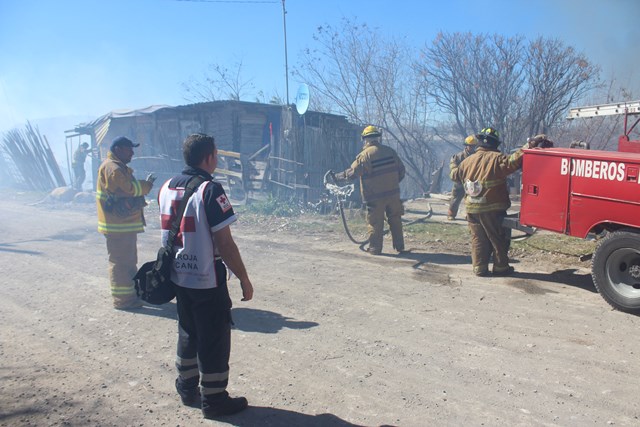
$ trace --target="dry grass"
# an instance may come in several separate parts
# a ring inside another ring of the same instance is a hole
[[[521,242],[514,242],[513,249],[519,249],[523,251],[539,251],[572,257],[579,257],[593,252],[596,246],[596,242],[591,240],[587,240],[565,235],[542,231],[544,232],[538,232],[528,239]]]
[[[277,231],[300,232],[313,235],[329,233],[335,236],[343,235],[347,239],[339,214],[323,215],[308,212],[292,217],[281,217],[252,212],[240,208],[239,213],[244,224],[263,227],[266,231]],[[435,243],[455,253],[468,253],[470,237],[465,221],[447,222],[438,217],[411,224],[405,219],[404,233],[408,241],[420,246],[424,245],[430,248]],[[566,258],[568,262],[574,262],[579,257],[592,253],[595,247],[595,242],[555,233],[540,231],[524,241],[513,241],[511,248],[512,254],[517,257],[536,257],[554,255],[555,259]],[[355,239],[364,240],[366,233],[366,224],[361,210],[346,210],[345,213],[349,229]],[[514,236],[520,233],[514,231]]]

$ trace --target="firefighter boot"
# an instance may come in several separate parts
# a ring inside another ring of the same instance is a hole
[[[142,300],[138,298],[133,299],[129,298],[124,299],[122,298],[114,298],[114,308],[118,310],[133,310],[137,309],[142,308],[144,304]]]
[[[488,266],[484,265],[480,265],[478,266],[474,266],[473,269],[474,274],[479,277],[485,277],[489,276],[489,273]]]
[[[513,266],[499,267],[495,265],[494,264],[493,271],[494,272],[492,272],[494,276],[508,276],[514,273],[515,270]]]
[[[207,396],[202,402],[202,412],[205,419],[212,419],[237,413],[247,408],[248,402],[245,397],[237,397],[231,398],[226,391],[212,396]]]
[[[365,250],[370,254],[373,255],[379,255],[381,254],[381,250],[370,246]]]

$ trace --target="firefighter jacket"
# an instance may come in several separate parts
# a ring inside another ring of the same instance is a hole
[[[74,167],[79,166],[83,166],[85,162],[88,155],[89,151],[80,146],[74,153],[73,155],[72,166]]]
[[[455,166],[456,167],[465,159],[470,156],[474,152],[470,152],[466,149],[464,149],[451,157],[450,162],[450,170],[453,170]]]
[[[133,170],[127,166],[109,150],[107,157],[98,170],[96,194],[98,221],[98,231],[103,234],[120,233],[140,233],[144,231],[143,208],[146,204],[143,196],[149,193],[152,187],[152,183],[145,181],[138,181],[133,175]]]
[[[521,168],[523,152],[520,148],[514,153],[508,156],[495,149],[480,146],[474,154],[466,158],[457,166],[452,165],[450,176],[452,180],[460,183],[464,186],[466,195],[465,205],[467,213],[482,213],[507,210],[511,204],[508,191],[507,176]]]
[[[405,176],[405,166],[394,150],[387,146],[379,144],[367,144],[346,172],[348,178],[360,177],[361,191],[363,202],[371,202],[380,199],[396,195],[399,197],[400,193],[399,184]]]

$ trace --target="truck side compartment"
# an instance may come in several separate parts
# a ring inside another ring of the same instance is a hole
[[[523,173],[522,203],[520,215],[520,224],[584,238],[591,232],[611,231],[620,228],[640,228],[640,154],[576,149],[553,148],[524,150]]]

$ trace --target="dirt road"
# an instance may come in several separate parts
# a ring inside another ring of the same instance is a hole
[[[518,262],[514,278],[473,278],[468,255],[410,241],[411,253],[403,257],[366,255],[339,233],[295,232],[282,227],[279,219],[257,227],[239,223],[232,228],[249,269],[256,291],[253,302],[243,303],[237,279],[231,280],[234,322],[230,392],[248,397],[251,408],[225,421],[237,426],[419,426],[640,425],[638,317],[611,310],[595,291],[585,265],[573,269],[547,262]],[[11,198],[0,206],[0,257],[4,281],[0,286],[0,426],[189,426],[226,424],[203,420],[199,410],[182,406],[174,391],[175,306],[147,307],[135,312],[115,311],[110,304],[104,239],[97,232],[94,206],[27,205],[25,196]],[[139,237],[139,261],[152,260],[160,238],[154,212],[150,210],[148,231]]]

